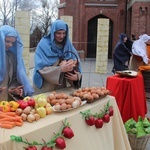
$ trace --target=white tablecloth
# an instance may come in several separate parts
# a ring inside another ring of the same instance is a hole
[[[10,140],[10,135],[21,136],[24,140],[26,139],[31,142],[34,141],[38,141],[36,142],[42,143],[42,139],[46,140],[44,141],[48,141],[55,135],[53,134],[58,132],[62,126],[62,121],[64,121],[66,117],[68,121],[71,125],[71,127],[74,132],[75,136],[71,139],[65,139],[66,143],[66,147],[65,150],[131,150],[130,146],[124,126],[117,106],[115,98],[111,96],[106,96],[106,97],[100,100],[96,101],[92,103],[88,103],[76,109],[66,112],[59,113],[53,112],[52,114],[45,117],[36,122],[32,123],[25,122],[22,127],[16,127],[12,129],[4,129],[0,128],[0,150],[23,150],[23,147],[27,147],[28,145]],[[84,111],[90,109],[92,113],[94,113],[98,112],[102,109],[103,109],[106,104],[110,99],[110,103],[113,107],[114,109],[114,116],[112,117],[111,118],[109,123],[105,123],[101,129],[96,129],[95,126],[91,126],[91,127],[87,125],[86,124],[80,113],[80,111]],[[37,146],[39,150],[42,148],[38,146]],[[53,149],[56,150],[56,148]]]

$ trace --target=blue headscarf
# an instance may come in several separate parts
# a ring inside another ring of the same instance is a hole
[[[19,83],[23,85],[24,92],[24,96],[31,96],[33,93],[34,92],[33,89],[30,84],[27,77],[25,68],[24,63],[22,58],[23,46],[22,41],[18,33],[13,27],[6,25],[5,25],[0,28],[0,85],[4,79],[4,78],[6,74],[6,56],[5,39],[8,36],[15,37],[16,39],[15,43],[13,45],[9,50],[13,52],[16,57],[17,61],[17,79]]]
[[[43,37],[39,43],[38,42],[37,48],[35,54],[35,66],[33,80],[35,85],[39,88],[41,88],[43,83],[43,79],[41,75],[39,74],[38,70],[39,70],[46,66],[52,66],[57,60],[61,58],[66,51],[71,51],[75,53],[79,60],[79,58],[78,54],[76,50],[73,46],[69,39],[69,33],[68,26],[64,21],[60,20],[57,20],[53,22],[51,27],[50,32],[47,36]],[[59,48],[56,44],[54,38],[54,33],[59,30],[65,30],[66,32],[66,36],[64,41],[64,45],[63,48]],[[72,58],[72,59],[76,60],[76,57],[71,53],[66,53],[64,57],[64,59],[66,59],[67,60]],[[81,65],[79,61],[79,73],[80,71],[81,73]]]
[[[117,44],[116,45],[115,49],[119,46],[117,45],[121,45],[119,44],[123,45],[123,46],[130,54],[131,50],[131,46],[130,48],[128,47],[130,40],[128,36],[126,34],[122,33],[119,35],[119,40]],[[127,40],[125,44],[124,39],[124,38],[127,37]]]

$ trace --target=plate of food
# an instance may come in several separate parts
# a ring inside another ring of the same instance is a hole
[[[86,88],[81,88],[77,90],[70,94],[71,96],[75,96],[79,97],[82,101],[85,100],[88,102],[86,103],[91,103],[95,101],[99,100],[105,97],[110,94],[110,91],[104,87],[84,87]]]
[[[129,70],[126,70],[122,71],[116,71],[115,73],[121,76],[130,77],[135,77],[139,74],[138,73],[137,71]]]
[[[85,100],[83,101],[82,101],[79,103],[78,101],[74,101],[71,106],[67,107],[65,103],[60,105],[61,104],[56,103],[58,104],[56,104],[52,107],[54,112],[64,112],[69,111],[75,109],[76,109],[81,106],[87,103],[87,101]]]

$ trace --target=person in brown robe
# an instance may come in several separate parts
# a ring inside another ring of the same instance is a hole
[[[22,55],[23,45],[20,37],[16,30],[12,27],[7,25],[5,25],[0,28],[0,55],[1,59],[0,66],[0,101],[7,100],[14,100],[23,99],[23,97],[34,94],[33,93],[33,89],[30,85],[26,74],[25,69],[22,58]]]
[[[60,20],[55,20],[52,24],[49,34],[41,39],[37,46],[35,54],[35,63],[34,74],[33,79],[35,87],[35,94],[37,94],[54,90],[71,86],[74,88],[78,88],[81,87],[82,75],[82,71],[80,61],[78,54],[76,50],[72,44],[69,39],[69,31],[68,26],[64,21]],[[76,70],[74,70],[74,67],[76,67]]]

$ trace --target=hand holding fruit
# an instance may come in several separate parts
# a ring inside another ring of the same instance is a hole
[[[77,62],[75,59],[75,61],[71,59],[70,60],[66,61],[68,60],[64,60],[58,65],[61,66],[61,71],[63,72],[67,72],[72,71],[75,66]]]
[[[73,70],[75,72],[73,73],[68,72],[65,74],[65,78],[72,81],[77,81],[78,79],[78,75],[77,71]]]
[[[18,87],[10,89],[9,92],[14,95],[17,95],[22,96],[23,94],[23,86],[18,86]]]

